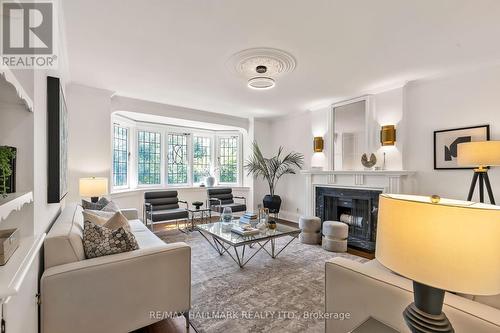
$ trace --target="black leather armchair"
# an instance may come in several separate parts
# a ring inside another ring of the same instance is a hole
[[[153,231],[153,226],[155,222],[173,221],[174,220],[188,219],[189,215],[188,210],[189,207],[187,202],[178,199],[178,192],[175,190],[170,190],[166,191],[160,191],[144,192],[144,198],[145,200],[143,214],[145,225],[151,224],[151,230]],[[185,204],[187,208],[180,208],[179,203]]]
[[[225,207],[230,207],[233,213],[238,212],[246,212],[247,208],[246,203],[246,198],[239,196],[233,196],[232,192],[232,188],[208,188],[207,191],[208,199],[207,205],[215,212],[222,213]],[[243,203],[238,203],[233,200],[238,199],[243,200]]]

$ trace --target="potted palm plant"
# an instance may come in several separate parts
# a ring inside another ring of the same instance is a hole
[[[270,213],[279,213],[281,202],[281,197],[275,194],[275,190],[278,182],[284,175],[291,174],[296,174],[297,170],[301,169],[304,163],[304,158],[303,154],[292,152],[285,155],[282,146],[279,147],[278,152],[274,157],[268,158],[264,157],[259,147],[257,142],[253,142],[253,153],[244,166],[248,173],[248,175],[252,175],[256,178],[262,177],[269,184],[269,194],[264,197],[263,202],[264,207],[269,209]]]

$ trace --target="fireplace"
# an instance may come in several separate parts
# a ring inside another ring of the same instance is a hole
[[[383,192],[379,190],[326,187],[316,187],[316,216],[320,217],[322,221],[340,221],[349,225],[348,242],[348,246],[353,248],[372,253],[375,252],[376,234],[378,209],[379,195]]]

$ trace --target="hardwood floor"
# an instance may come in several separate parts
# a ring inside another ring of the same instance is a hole
[[[133,332],[130,333],[197,333],[191,326],[188,331],[185,326],[185,319],[182,317],[172,319],[167,319]],[[155,232],[160,232],[174,229],[177,225],[170,223],[163,224],[155,224],[154,229]],[[373,259],[374,255],[369,253],[349,248],[347,252],[354,255],[363,257],[369,259]],[[281,219],[278,219],[278,223],[293,226],[298,226],[297,223]],[[217,221],[219,217],[212,217],[212,221]]]

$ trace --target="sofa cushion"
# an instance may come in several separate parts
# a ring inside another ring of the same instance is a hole
[[[152,212],[152,218],[153,222],[164,221],[165,221],[188,218],[188,211],[182,208],[178,208],[176,209],[160,210]],[[150,218],[149,212],[148,214],[148,218]]]
[[[213,210],[219,213],[222,213],[225,207],[230,207],[233,213],[236,212],[240,212],[248,210],[245,204],[232,203],[234,204],[220,205],[216,205],[212,206],[212,210]]]
[[[116,212],[120,211],[120,209],[118,205],[113,201],[111,200],[106,206],[102,208],[102,211],[109,212]]]
[[[138,220],[129,220],[131,231],[134,235],[138,244],[140,249],[143,249],[151,247],[160,246],[166,243],[159,238],[144,225],[142,221]]]
[[[86,258],[93,258],[120,253],[133,251],[139,249],[138,244],[133,234],[122,227],[114,230],[88,221],[84,222],[83,242]]]
[[[82,209],[79,205],[73,204],[68,204],[54,223],[44,242],[44,259],[45,269],[55,266],[79,261],[85,259],[85,255],[82,242],[83,232],[83,218]]]

